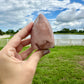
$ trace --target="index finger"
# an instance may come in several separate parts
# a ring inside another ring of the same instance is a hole
[[[13,36],[13,38],[9,41],[7,45],[13,47],[17,47],[20,43],[22,39],[29,35],[31,31],[33,26],[33,22],[32,22],[29,24],[17,33]]]

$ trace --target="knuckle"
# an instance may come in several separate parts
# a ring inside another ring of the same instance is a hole
[[[14,56],[16,52],[17,51],[13,48],[9,48],[5,49],[5,51],[6,55],[10,56]]]

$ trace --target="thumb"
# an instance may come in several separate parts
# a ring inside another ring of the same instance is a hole
[[[27,66],[28,67],[29,67],[33,69],[35,73],[36,67],[41,57],[49,53],[51,51],[47,50],[39,50],[37,51],[30,56],[28,60],[26,60],[27,64],[26,62]]]
[[[38,62],[42,56],[43,56],[49,53],[51,51],[47,50],[39,50],[37,51],[31,55],[27,61]]]

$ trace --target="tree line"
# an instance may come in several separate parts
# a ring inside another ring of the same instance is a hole
[[[84,33],[84,30],[79,30],[79,31],[75,29],[71,29],[71,30],[68,28],[63,28],[62,30],[54,32],[55,33]]]
[[[84,30],[79,30],[79,31],[75,29],[70,30],[69,28],[63,28],[62,30],[54,32],[55,33],[84,33]],[[21,28],[19,29],[16,31],[15,31],[11,29],[10,29],[5,32],[4,33],[1,29],[0,31],[0,35],[9,34],[13,35],[14,34],[18,32],[20,29],[21,31]]]
[[[21,31],[21,28],[19,29],[16,31],[15,31],[12,29],[10,29],[5,32],[3,32],[0,28],[0,35],[9,34],[13,35],[16,34],[20,29]]]

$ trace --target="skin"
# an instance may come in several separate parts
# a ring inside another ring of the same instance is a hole
[[[13,37],[7,44],[0,52],[0,84],[31,84],[36,70],[37,65],[41,57],[44,56],[44,55],[49,53],[49,50],[38,50],[31,55],[27,60],[23,60],[26,59],[29,55],[30,54],[31,54],[33,50],[33,48],[31,47],[25,51],[23,51],[23,52],[19,54],[19,53],[22,49],[25,46],[30,44],[31,43],[31,39],[22,40],[31,33],[31,30],[33,26],[33,22],[31,22],[31,23],[21,30],[16,34]]]

